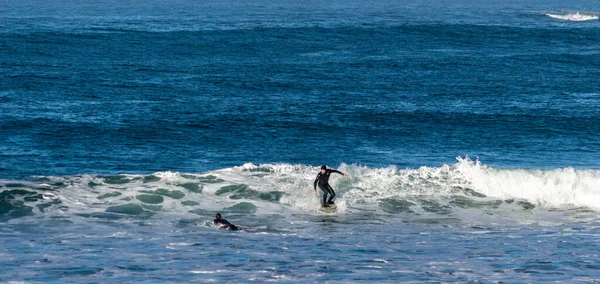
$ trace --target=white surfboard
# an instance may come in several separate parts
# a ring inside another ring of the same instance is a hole
[[[319,209],[323,212],[329,213],[333,213],[336,212],[337,206],[335,204],[331,204],[327,207],[322,207]]]

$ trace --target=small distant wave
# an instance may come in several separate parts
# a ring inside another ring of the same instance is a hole
[[[561,20],[572,21],[583,21],[598,20],[599,18],[597,14],[585,12],[581,12],[577,11],[574,12],[570,11],[572,12],[552,13],[546,13],[545,15],[548,17]]]

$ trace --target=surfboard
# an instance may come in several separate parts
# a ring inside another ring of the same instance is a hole
[[[329,207],[322,207],[319,209],[323,212],[329,213],[333,213],[336,212],[337,206],[334,204],[330,204]]]

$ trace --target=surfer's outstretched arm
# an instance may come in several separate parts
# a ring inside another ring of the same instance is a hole
[[[348,177],[348,175],[343,173],[342,172],[337,170],[331,169],[331,172],[337,173],[343,175],[344,177]]]

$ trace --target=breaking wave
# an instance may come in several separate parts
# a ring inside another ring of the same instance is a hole
[[[209,218],[217,211],[233,214],[319,214],[319,199],[312,194],[312,184],[319,167],[303,165],[275,164],[256,165],[249,163],[241,166],[194,174],[188,173],[160,172],[149,175],[86,175],[62,177],[33,177],[26,181],[0,180],[0,219],[4,220],[28,216],[71,216],[115,218],[198,215]],[[600,171],[566,168],[550,170],[530,169],[497,169],[466,158],[459,157],[456,164],[414,169],[398,169],[394,166],[379,168],[342,164],[339,168],[351,177],[332,176],[331,182],[338,194],[338,214],[353,214],[367,211],[379,214],[425,214],[450,215],[461,210],[481,210],[490,211],[508,209],[512,211],[553,210],[580,208],[587,210],[600,210]]]

